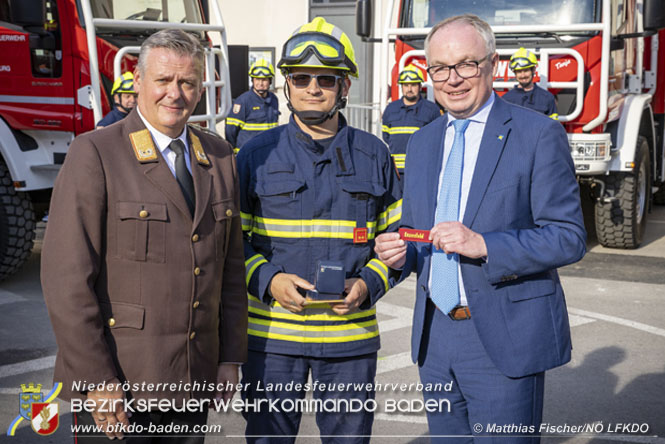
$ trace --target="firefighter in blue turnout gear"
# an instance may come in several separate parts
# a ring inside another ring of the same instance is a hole
[[[442,111],[438,105],[421,97],[421,90],[424,78],[420,70],[411,63],[399,74],[398,81],[402,90],[402,98],[389,104],[384,111],[382,121],[382,131],[383,139],[388,145],[398,171],[402,176],[404,171],[407,145],[409,139],[413,133],[442,115]]]
[[[233,146],[236,153],[250,139],[266,130],[277,127],[280,112],[278,98],[269,89],[274,76],[274,70],[273,65],[264,59],[260,59],[251,65],[249,73],[252,83],[252,88],[241,95],[235,100],[231,111],[226,119],[225,132],[225,138]]]
[[[248,401],[262,403],[258,412],[253,409],[245,413],[247,442],[293,443],[298,432],[302,409],[285,412],[293,400],[303,399],[310,391],[315,402],[334,402],[334,411],[316,410],[316,420],[324,442],[368,442],[373,420],[372,410],[348,411],[348,402],[373,402],[377,354],[380,344],[375,304],[390,287],[391,272],[373,253],[374,238],[378,233],[397,230],[401,214],[401,194],[389,151],[379,139],[369,133],[350,127],[339,110],[345,106],[351,82],[348,77],[358,75],[353,48],[347,35],[337,27],[318,17],[297,30],[285,43],[278,67],[286,78],[285,91],[291,115],[289,123],[261,134],[244,145],[237,157],[240,183],[242,228],[245,236],[246,275],[249,303],[249,358],[243,369],[243,383],[250,388],[242,393]],[[316,303],[316,278],[319,261],[328,261],[339,269],[339,282],[343,287],[336,303]],[[278,410],[267,408],[265,399],[277,403]]]
[[[128,71],[116,78],[112,87],[111,93],[114,103],[113,109],[102,119],[97,123],[96,127],[100,128],[108,126],[126,117],[132,109],[136,106],[137,96],[133,86],[134,78],[133,73]]]
[[[502,96],[503,99],[511,103],[528,108],[546,115],[555,120],[558,120],[558,116],[555,97],[548,91],[540,87],[534,83],[535,71],[538,61],[534,53],[524,48],[521,48],[511,56],[509,67],[514,73],[519,84]]]

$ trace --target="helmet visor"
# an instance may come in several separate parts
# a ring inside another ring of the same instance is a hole
[[[511,70],[518,70],[530,68],[535,66],[535,64],[531,61],[526,58],[522,57],[517,57],[519,58],[513,58],[510,63],[510,66]]]
[[[422,81],[421,77],[416,72],[412,71],[403,71],[400,75],[398,81],[400,83],[421,83]]]
[[[133,86],[133,78],[128,78],[130,79],[123,79],[120,83],[120,84],[116,86],[112,92],[112,94],[121,93],[135,93]]]
[[[331,36],[316,32],[305,32],[294,36],[285,43],[282,53],[281,66],[296,66],[306,60],[313,54],[324,65],[332,67],[347,67],[351,72],[355,72],[355,67],[349,62],[345,53],[343,45],[336,39]]]
[[[273,77],[273,75],[269,68],[264,66],[260,66],[258,67],[254,67],[251,71],[249,75],[252,77],[260,77],[262,78]]]

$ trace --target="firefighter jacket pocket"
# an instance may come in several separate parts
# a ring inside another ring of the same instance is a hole
[[[377,225],[380,202],[387,189],[383,185],[373,182],[353,181],[345,180],[340,183],[340,186],[345,193],[345,198],[341,200],[345,203],[344,213],[351,220],[355,220],[357,228],[368,228],[369,239],[373,238],[381,228]]]
[[[211,204],[215,221],[216,259],[221,261],[225,255],[231,228],[231,219],[238,216],[239,212],[232,198],[228,198]]]
[[[256,193],[260,199],[262,217],[281,219],[300,219],[302,216],[302,199],[301,192],[305,185],[305,181],[301,179],[295,170],[294,165],[278,163],[266,164],[266,173],[256,186]]]
[[[116,202],[116,209],[117,214],[116,253],[119,258],[135,261],[165,263],[166,226],[168,219],[166,204],[158,203]]]

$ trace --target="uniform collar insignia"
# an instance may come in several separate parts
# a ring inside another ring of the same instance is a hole
[[[207,157],[201,143],[199,138],[191,131],[189,131],[190,138],[192,147],[197,160],[201,164],[206,166],[210,166],[210,162]]]
[[[153,162],[158,161],[157,152],[153,143],[152,138],[148,129],[145,129],[128,134],[137,160],[142,163]]]

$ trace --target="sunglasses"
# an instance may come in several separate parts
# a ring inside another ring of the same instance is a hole
[[[315,78],[319,88],[326,89],[333,89],[337,86],[337,81],[342,79],[344,77],[331,74],[321,74],[317,75],[305,73],[297,73],[295,74],[289,74],[288,78],[289,78],[291,83],[297,88],[305,88],[310,85],[312,78]]]

